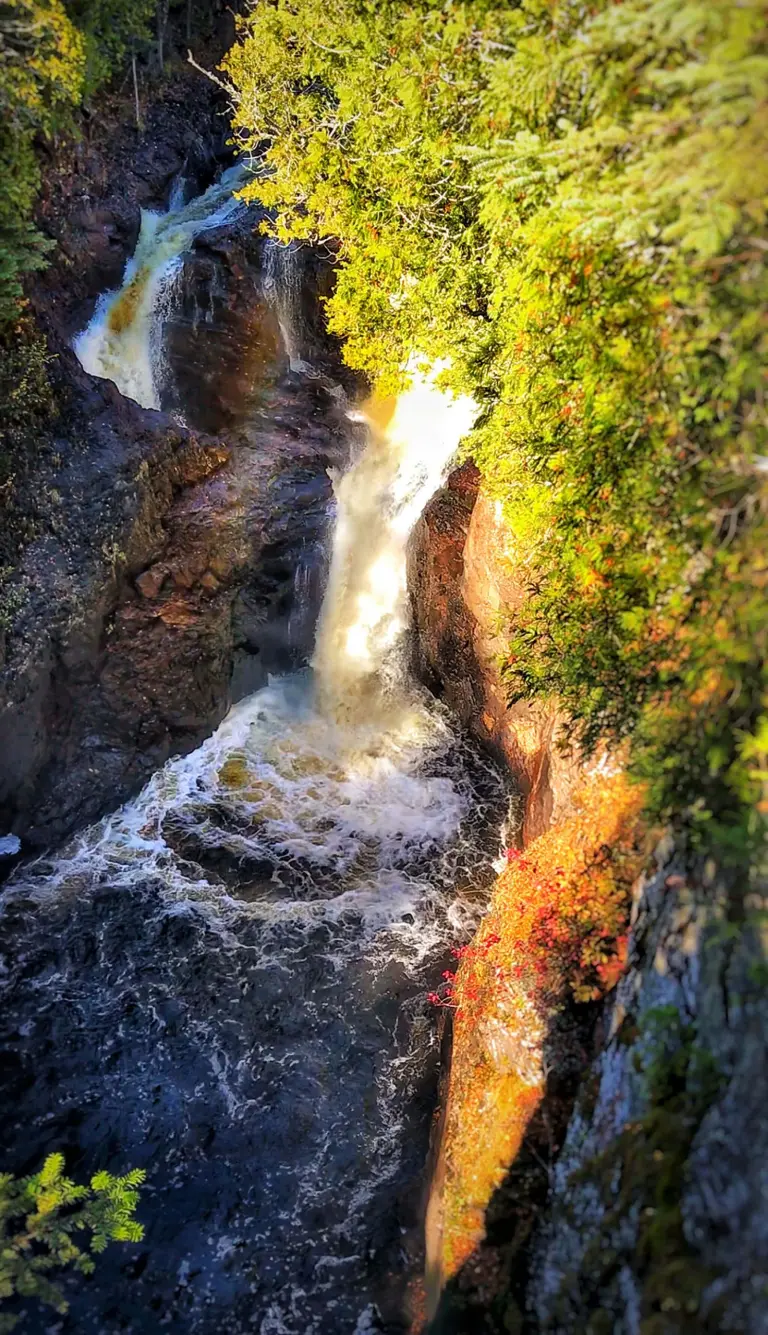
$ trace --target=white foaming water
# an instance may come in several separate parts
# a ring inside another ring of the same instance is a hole
[[[245,168],[236,164],[203,194],[183,205],[183,183],[174,189],[167,214],[142,211],[140,232],[134,255],[128,263],[120,290],[103,295],[87,328],[76,339],[73,347],[85,371],[113,381],[122,393],[147,408],[159,409],[162,367],[159,326],[164,301],[179,270],[183,256],[197,236],[226,222],[243,206],[233,193],[244,182]]]
[[[277,861],[276,882],[288,892],[248,903],[247,910],[276,925],[287,918],[340,920],[353,909],[366,922],[371,943],[382,926],[394,924],[410,958],[423,957],[446,927],[432,922],[431,887],[400,870],[409,859],[444,846],[457,831],[470,800],[466,785],[423,772],[425,761],[449,747],[453,736],[441,713],[409,684],[401,659],[401,640],[407,624],[406,543],[414,522],[441,481],[462,435],[470,428],[476,407],[468,399],[454,399],[435,388],[434,378],[413,370],[411,387],[400,396],[383,426],[371,420],[367,445],[358,461],[336,483],[338,514],[329,579],[318,631],[313,670],[278,679],[233,708],[216,733],[193,754],[169,762],[132,802],[84,833],[52,863],[37,864],[42,876],[31,875],[43,895],[81,882],[83,874],[128,888],[139,878],[158,876],[173,899],[205,905],[222,925],[230,910],[243,911],[244,905],[177,854],[168,838],[168,820],[194,836],[198,848],[227,851],[235,859],[267,857]]]

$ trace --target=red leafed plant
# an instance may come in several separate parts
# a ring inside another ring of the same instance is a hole
[[[506,851],[507,866],[496,883],[489,912],[471,943],[453,950],[459,970],[445,972],[440,987],[429,995],[430,1002],[465,1015],[487,1009],[494,999],[524,995],[542,1008],[556,1003],[569,991],[578,1002],[595,999],[615,986],[626,963],[631,886],[644,863],[644,840],[641,819],[642,791],[619,774],[598,773],[584,780],[573,815],[536,839],[525,852],[513,846]]]

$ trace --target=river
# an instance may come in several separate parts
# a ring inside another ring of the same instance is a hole
[[[47,1151],[62,1148],[72,1174],[144,1166],[148,1176],[139,1211],[146,1240],[134,1248],[110,1247],[91,1278],[66,1277],[69,1316],[29,1310],[26,1331],[297,1335],[346,1335],[410,1330],[409,1297],[420,1263],[425,1161],[436,1093],[437,1022],[426,996],[448,963],[450,945],[466,939],[484,901],[507,802],[504,780],[410,675],[405,554],[409,533],[474,419],[475,405],[437,390],[433,374],[414,365],[411,386],[395,403],[347,404],[350,465],[334,477],[335,511],[324,592],[311,659],[237,703],[211,738],[192,754],[169,762],[132,802],[76,836],[65,848],[17,869],[2,895],[1,1065],[6,1167],[31,1172]],[[237,169],[197,200],[172,199],[167,215],[147,217],[120,293],[106,295],[76,347],[87,370],[110,378],[145,406],[162,406],[170,375],[165,345],[177,277],[199,234],[238,215]],[[294,322],[296,273],[285,253],[266,263],[265,284],[283,345],[274,376],[308,378],[315,374]]]

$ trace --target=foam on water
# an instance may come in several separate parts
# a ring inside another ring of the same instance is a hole
[[[148,876],[161,882],[167,898],[177,903],[193,903],[223,926],[228,917],[246,912],[268,921],[339,919],[353,909],[373,932],[417,910],[424,887],[400,871],[421,854],[440,849],[457,831],[471,798],[467,785],[423,772],[425,759],[446,749],[454,738],[441,716],[414,702],[394,715],[386,732],[368,722],[338,724],[316,712],[311,677],[299,674],[278,680],[235,707],[213,737],[191,755],[170,762],[151,779],[137,799],[82,834],[52,861],[44,859],[17,875],[25,891],[45,898],[87,878],[127,889]],[[277,869],[265,884],[265,897],[243,905],[222,882],[204,876],[197,865],[177,852],[167,834],[174,827],[194,837],[199,850],[227,850],[234,860],[273,859]],[[271,882],[287,887],[281,898],[271,899],[267,893]],[[419,953],[429,944],[421,938]]]

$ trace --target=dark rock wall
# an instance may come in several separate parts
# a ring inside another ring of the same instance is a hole
[[[132,580],[152,554],[160,553],[167,544],[174,500],[182,490],[211,475],[227,457],[227,450],[215,441],[202,442],[121,398],[107,383],[95,388],[79,406],[91,419],[81,421],[83,436],[74,450],[65,438],[60,449],[71,454],[55,477],[58,519],[25,548],[18,573],[23,601],[11,632],[6,636],[0,684],[0,823],[38,844],[49,842],[125,795],[147,770],[137,748],[147,743],[149,763],[164,760],[173,745],[173,719],[169,716],[161,736],[157,716],[150,725],[147,696],[139,708],[134,697],[141,689],[142,637],[133,637],[125,670],[131,676],[133,699],[116,700],[114,667],[120,612],[132,598]],[[188,719],[194,718],[193,736],[209,725],[221,706],[213,708],[208,689],[186,694]],[[208,656],[222,656],[223,645],[210,642]],[[158,659],[152,668],[155,682],[161,666]]]
[[[312,375],[291,375],[277,320],[264,292],[264,238],[257,234],[258,214],[239,214],[230,227],[204,236],[185,262],[165,333],[171,375],[165,407],[184,411],[190,430],[122,398],[113,385],[85,375],[68,346],[89,318],[99,292],[117,286],[138,234],[140,207],[166,207],[172,183],[183,173],[190,193],[204,188],[227,160],[226,127],[207,81],[190,72],[171,80],[147,114],[143,134],[126,122],[127,108],[107,106],[103,119],[50,171],[41,204],[41,223],[61,242],[52,265],[34,284],[31,302],[56,358],[51,366],[60,410],[51,437],[18,497],[31,528],[20,552],[10,594],[13,614],[0,633],[0,835],[13,831],[30,847],[47,846],[126,799],[168,757],[194,748],[219,723],[230,703],[308,656],[322,584],[331,492],[327,467],[344,463],[348,432],[336,345],[324,340],[318,299],[330,281],[329,270],[308,250],[296,257],[302,336],[314,360]]]
[[[711,865],[685,858],[666,837],[656,851],[655,864],[636,887],[629,967],[608,1010],[608,1039],[586,1078],[555,1172],[548,1213],[539,1235],[528,1293],[529,1317],[535,1329],[550,1335],[573,1335],[602,1330],[634,1335],[655,1331],[679,1335],[718,1331],[760,1335],[768,1329],[768,1014],[764,902],[753,896],[750,908],[734,917],[734,890]]]

